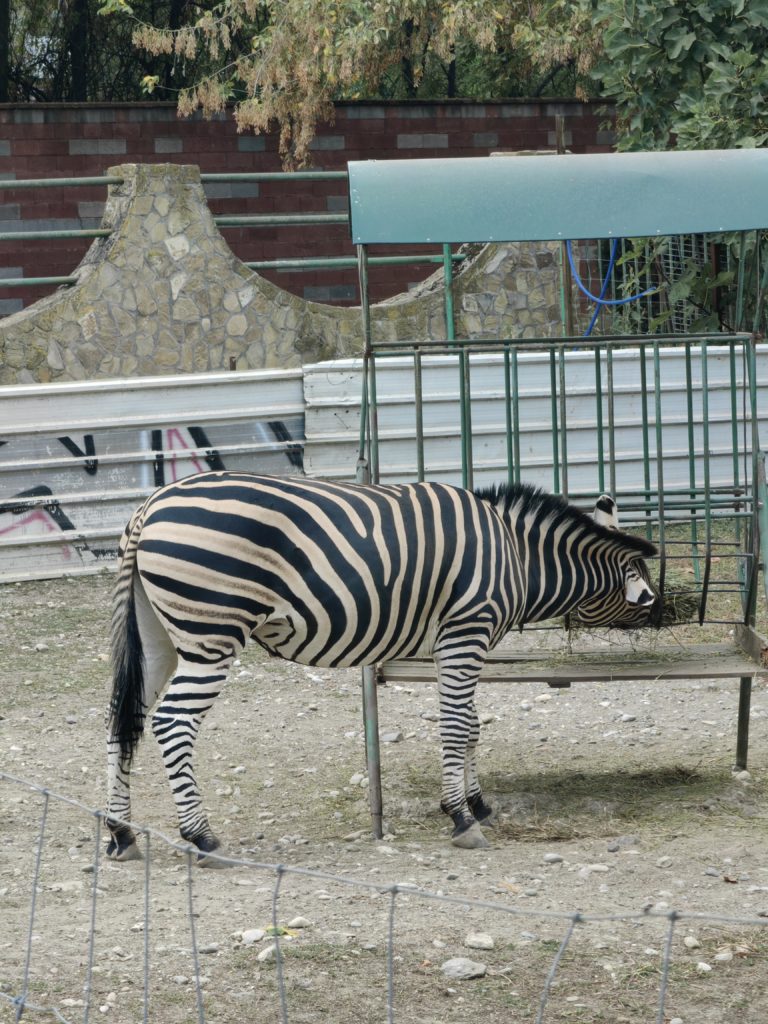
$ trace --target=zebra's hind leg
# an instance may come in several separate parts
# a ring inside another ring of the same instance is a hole
[[[211,866],[219,862],[209,860],[208,855],[220,848],[220,842],[212,830],[203,808],[201,794],[197,784],[192,763],[194,746],[202,722],[220,691],[235,653],[231,651],[225,656],[213,662],[211,648],[206,644],[206,653],[211,660],[207,662],[185,660],[181,655],[178,671],[152,717],[152,730],[161,748],[163,759],[177,810],[179,826],[182,838],[198,848],[198,866]]]
[[[461,652],[463,656],[454,663],[450,655],[436,653],[435,659],[438,671],[438,683],[440,702],[440,729],[442,748],[442,790],[441,809],[451,817],[454,823],[451,839],[453,845],[467,849],[485,849],[489,844],[468,802],[466,786],[467,776],[467,757],[473,732],[473,722],[477,723],[473,697],[482,661],[468,657],[466,650]],[[467,661],[476,662],[467,667]],[[473,741],[476,747],[477,738],[476,734]]]
[[[123,654],[126,666],[133,662],[137,670],[132,680],[137,689],[136,724],[137,732],[141,733],[148,709],[153,705],[177,665],[177,654],[164,628],[151,608],[139,578],[135,576],[131,585],[136,629],[125,634]],[[121,749],[112,707],[107,714],[108,795],[106,820],[110,834],[106,852],[110,859],[121,861],[139,859],[141,855],[133,832],[129,824],[131,818],[130,781],[132,754]]]

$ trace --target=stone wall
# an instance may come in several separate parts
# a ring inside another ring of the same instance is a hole
[[[245,267],[231,251],[212,220],[196,165],[126,165],[110,168],[108,173],[123,177],[123,184],[110,187],[102,224],[111,230],[110,237],[94,241],[75,273],[78,283],[0,321],[0,384],[191,372],[218,369],[286,368],[362,351],[360,310],[310,302],[287,292]],[[486,246],[462,266],[455,283],[456,331],[466,337],[549,335],[559,327],[558,272],[552,246]],[[441,276],[437,273],[414,293],[404,294],[372,308],[375,336],[386,339],[428,338],[438,340],[446,338]]]

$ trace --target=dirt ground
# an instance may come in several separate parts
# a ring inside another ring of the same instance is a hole
[[[392,1020],[425,1023],[536,1021],[546,978],[568,926],[567,913],[601,918],[578,923],[545,1001],[543,1021],[623,1024],[656,1021],[669,910],[706,916],[675,922],[664,1019],[689,1024],[762,1024],[768,1017],[768,890],[766,753],[768,748],[768,699],[762,684],[752,696],[750,777],[732,775],[738,684],[723,681],[581,684],[557,692],[542,685],[488,683],[480,686],[481,776],[500,817],[487,851],[462,851],[449,845],[447,821],[440,812],[437,696],[431,683],[380,689],[381,731],[394,741],[382,745],[386,838],[380,843],[369,838],[359,671],[314,670],[270,660],[251,645],[202,729],[196,768],[214,826],[232,854],[265,866],[190,871],[186,857],[155,837],[148,860],[115,865],[101,856],[94,875],[96,818],[77,807],[49,798],[31,938],[30,907],[44,796],[0,778],[0,1022],[17,1019],[11,999],[21,993],[29,941],[29,1003],[58,1008],[61,1020],[85,1019],[84,984],[93,958],[93,989],[88,1018],[128,1024],[142,1019],[146,943],[149,949],[149,1021],[280,1021],[279,963],[268,954],[276,885],[283,985],[288,1021],[387,1021],[388,957],[392,954]],[[108,672],[107,639],[111,575],[6,586],[0,590],[0,770],[99,809],[105,801],[106,774],[103,720]],[[176,839],[174,810],[156,744],[150,735],[137,754],[133,787],[135,819]],[[484,975],[467,981],[447,978],[442,965],[459,956],[485,965]],[[469,907],[426,898],[415,890],[493,903],[499,908]],[[483,933],[485,949],[466,945],[470,933]],[[189,911],[190,897],[199,964],[195,966]],[[26,1008],[23,1020],[53,1019]],[[145,936],[145,885],[151,926]],[[307,873],[275,872],[276,863]],[[716,917],[750,919],[739,926]]]

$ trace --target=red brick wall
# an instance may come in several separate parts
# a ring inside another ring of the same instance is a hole
[[[197,118],[179,120],[171,103],[114,105],[33,104],[0,106],[0,179],[94,176],[119,163],[179,162],[199,165],[202,172],[214,173],[281,170],[276,135],[238,134],[231,115],[208,121]],[[316,169],[345,170],[347,160],[479,156],[500,150],[550,149],[555,147],[555,116],[564,115],[567,145],[573,152],[599,152],[611,149],[612,133],[602,128],[607,116],[601,107],[572,101],[525,100],[484,102],[342,103],[337,106],[335,124],[322,126],[312,146]],[[0,187],[0,232],[98,226],[106,190],[99,187],[24,190]],[[345,182],[229,183],[206,188],[214,215],[301,211],[334,212],[346,210]],[[243,260],[354,255],[346,225],[332,226],[222,229],[233,251]],[[66,275],[72,271],[89,245],[89,240],[0,242],[0,278]],[[356,271],[337,270],[303,272],[265,272],[265,276],[299,296],[347,304],[358,300]],[[395,294],[430,273],[431,267],[392,267],[372,270],[372,290],[375,299]],[[0,316],[50,293],[51,287],[0,288]]]

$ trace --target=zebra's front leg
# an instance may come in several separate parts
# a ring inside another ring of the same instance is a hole
[[[471,709],[472,717],[469,737],[465,759],[465,789],[469,809],[475,819],[483,826],[491,826],[495,824],[493,808],[484,800],[477,771],[476,754],[480,733],[480,725],[475,705],[473,700]]]
[[[442,786],[441,809],[451,817],[454,823],[451,839],[453,845],[468,849],[486,848],[489,844],[468,802],[467,785],[467,758],[473,733],[473,722],[478,722],[474,710],[473,695],[479,673],[479,667],[474,671],[452,666],[446,658],[436,657],[440,703],[440,731],[442,747]],[[475,747],[478,740],[476,734],[474,740]]]
[[[212,673],[210,666],[199,666],[186,663],[173,679],[163,699],[152,716],[152,730],[161,748],[163,759],[176,807],[181,837],[199,849],[198,866],[210,866],[208,856],[222,845],[211,828],[202,805],[202,797],[196,781],[193,766],[194,746],[202,721],[216,698],[225,679],[228,665],[217,665]]]

